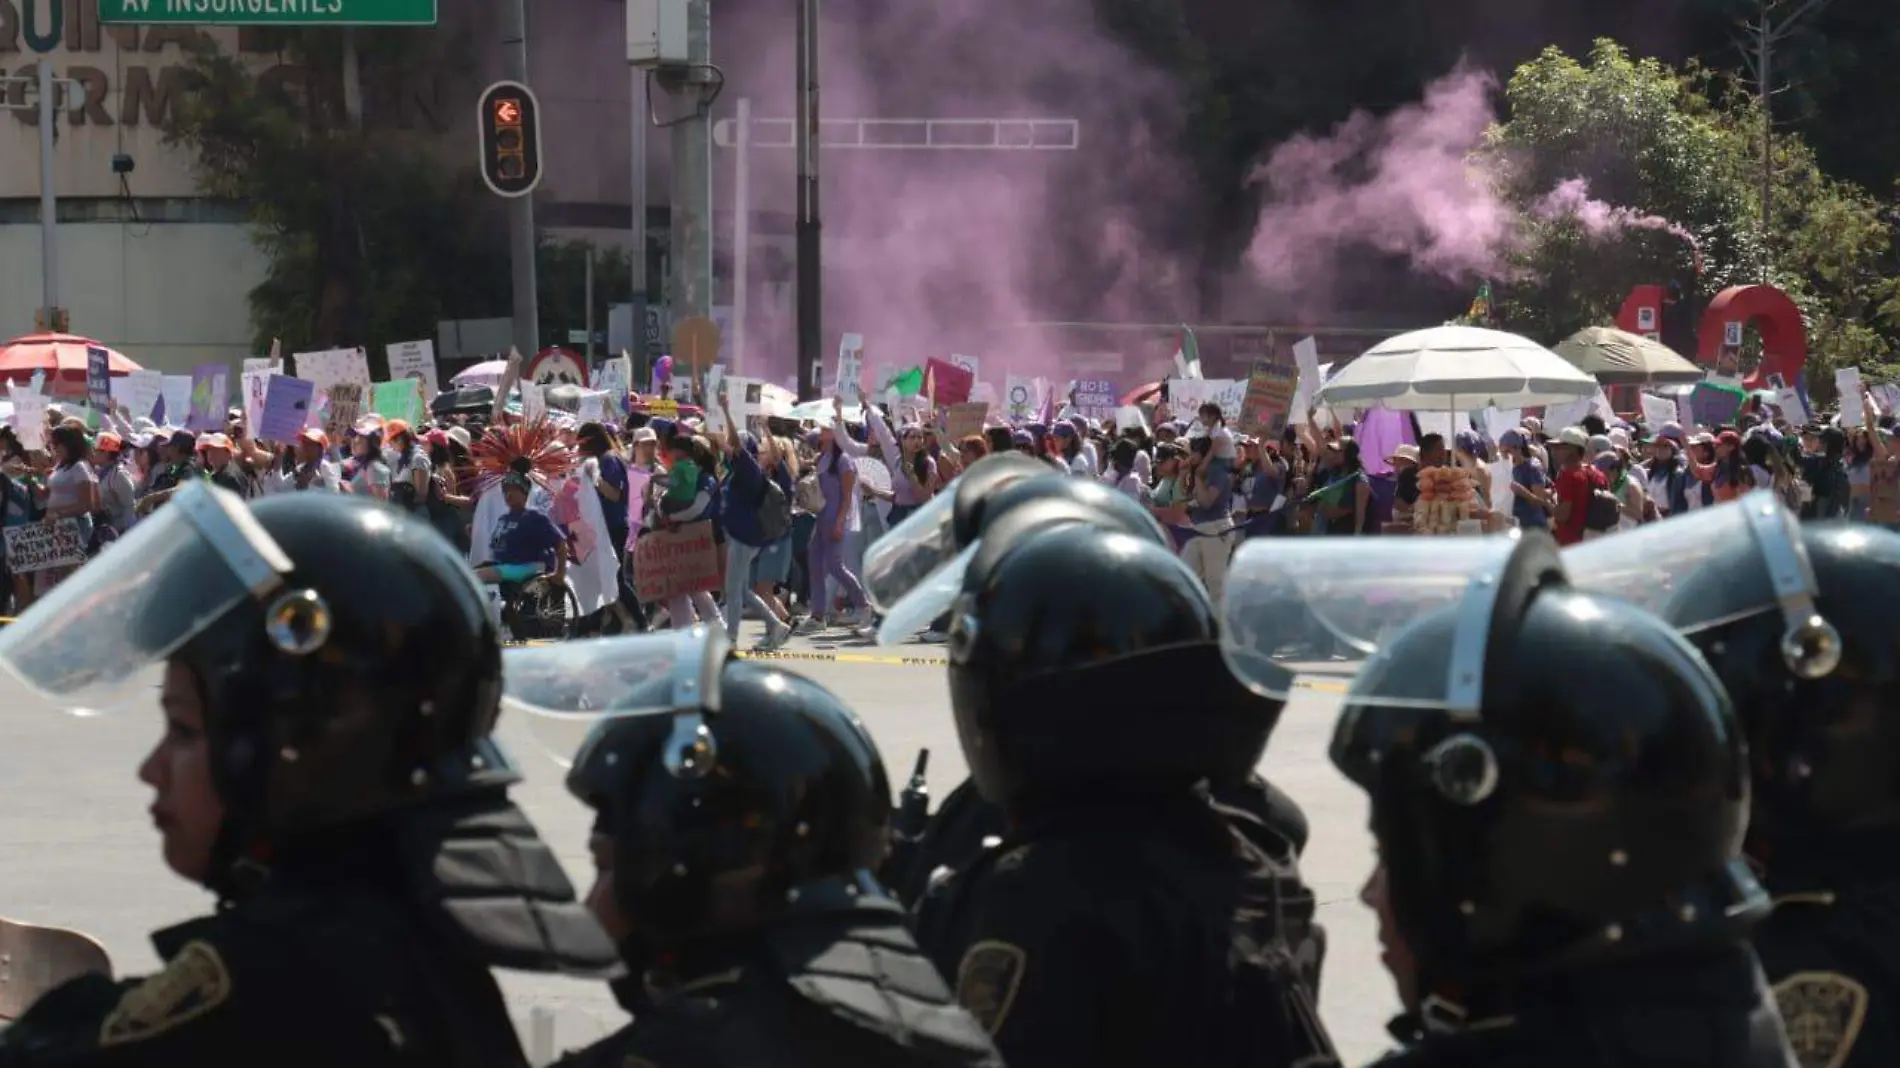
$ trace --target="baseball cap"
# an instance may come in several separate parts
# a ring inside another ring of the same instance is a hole
[[[214,449],[232,450],[231,440],[224,433],[211,432],[197,436],[196,445],[197,450]]]
[[[124,444],[123,440],[116,434],[111,432],[102,432],[97,437],[94,446],[96,450],[106,452],[117,452],[122,451]]]
[[[1581,427],[1572,426],[1563,428],[1554,439],[1554,443],[1586,450],[1590,447],[1589,437]]]

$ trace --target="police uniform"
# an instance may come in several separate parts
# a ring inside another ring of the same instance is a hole
[[[525,1062],[491,967],[602,976],[617,964],[612,946],[581,906],[544,842],[506,795],[517,775],[489,735],[499,710],[499,647],[472,573],[433,531],[383,505],[347,497],[295,495],[246,504],[206,483],[195,483],[0,635],[0,663],[51,700],[78,702],[96,687],[114,687],[158,658],[186,667],[201,687],[213,782],[226,812],[205,882],[221,899],[217,913],[155,934],[164,969],[139,981],[81,977],[48,993],[0,1035],[0,1066],[19,1068],[215,1064],[516,1066]],[[112,622],[102,627],[98,604],[113,606]]]
[[[818,684],[769,666],[731,659],[723,629],[701,629],[510,652],[508,692],[536,720],[558,725],[592,721],[567,777],[570,792],[597,812],[596,838],[611,843],[608,896],[636,928],[619,947],[629,978],[614,985],[616,996],[635,1016],[632,1024],[562,1062],[571,1065],[729,1065],[738,1068],[808,1068],[821,1065],[999,1066],[993,1044],[914,943],[902,908],[869,874],[889,843],[891,809],[888,779],[875,747],[857,717]]]
[[[867,556],[867,584],[892,620],[929,619],[949,609],[949,685],[960,738],[976,791],[1006,817],[1001,841],[931,891],[918,906],[919,940],[1012,1065],[1329,1064],[1336,1060],[1281,922],[1282,868],[1240,832],[1203,784],[1247,782],[1284,704],[1243,690],[1222,665],[1216,615],[1203,586],[1169,549],[1167,535],[1139,504],[1094,483],[1030,473],[1011,458],[974,464],[957,486],[916,513]],[[1182,689],[1157,701],[1156,680],[1180,680]]]
[[[1351,683],[1331,747],[1331,760],[1368,797],[1382,876],[1381,938],[1407,1010],[1392,1031],[1407,1046],[1381,1065],[1536,1068],[1792,1068],[1791,1056],[1747,935],[1768,901],[1739,854],[1748,801],[1747,753],[1721,685],[1702,658],[1663,621],[1615,598],[1574,591],[1547,535],[1516,538],[1394,539],[1376,544],[1249,544],[1237,554],[1224,598],[1223,627],[1229,663],[1250,686],[1276,694],[1286,685],[1276,622],[1290,616],[1320,620],[1347,651],[1367,657]]]
[[[1900,1063],[1900,810],[1900,631],[1893,622],[1893,606],[1900,601],[1900,536],[1878,527],[1840,523],[1800,524],[1770,494],[1762,493],[1694,516],[1701,555],[1668,549],[1675,558],[1697,561],[1675,584],[1662,611],[1712,663],[1734,701],[1751,749],[1753,800],[1747,848],[1774,900],[1774,912],[1755,930],[1755,942],[1801,1068],[1859,1068]]]

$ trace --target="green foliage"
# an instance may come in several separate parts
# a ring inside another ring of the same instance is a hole
[[[264,351],[275,337],[290,351],[365,344],[378,362],[385,342],[433,337],[440,319],[493,315],[509,307],[505,247],[494,239],[496,212],[472,173],[447,170],[425,152],[425,138],[381,120],[379,103],[413,71],[437,69],[455,62],[455,39],[428,30],[356,30],[368,122],[361,129],[343,113],[341,31],[312,29],[286,32],[281,53],[307,76],[264,83],[243,56],[228,55],[206,40],[196,51],[187,72],[187,89],[165,133],[168,141],[196,152],[199,185],[206,194],[247,204],[257,243],[270,262],[266,279],[248,295],[255,351]]]
[[[1501,288],[1500,307],[1510,327],[1549,342],[1611,318],[1635,284],[1692,277],[1687,243],[1663,230],[1630,228],[1592,235],[1574,218],[1535,219],[1535,207],[1560,181],[1583,177],[1594,197],[1616,207],[1661,217],[1692,232],[1700,248],[1703,270],[1696,283],[1704,300],[1728,286],[1761,282],[1765,254],[1769,281],[1790,293],[1809,319],[1813,382],[1830,379],[1832,367],[1857,365],[1877,377],[1895,356],[1900,334],[1900,301],[1890,208],[1852,183],[1826,177],[1803,141],[1787,131],[1776,134],[1769,224],[1764,235],[1760,211],[1761,119],[1752,97],[1703,68],[1676,69],[1654,60],[1634,60],[1614,42],[1599,41],[1584,62],[1551,48],[1515,72],[1507,87],[1509,119],[1490,131],[1481,157],[1507,199],[1528,217],[1525,239],[1512,255],[1516,276]]]

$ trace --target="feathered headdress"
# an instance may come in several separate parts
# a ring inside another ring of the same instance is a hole
[[[549,491],[572,472],[580,460],[575,450],[560,439],[559,428],[545,418],[532,421],[503,426],[491,426],[471,448],[475,482],[478,492],[485,492],[510,473],[524,474]]]

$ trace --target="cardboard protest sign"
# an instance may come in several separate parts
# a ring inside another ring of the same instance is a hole
[[[9,382],[8,391],[13,409],[9,420],[22,447],[29,451],[45,449],[47,397],[32,388]]]
[[[719,584],[719,555],[710,520],[683,525],[670,531],[655,531],[641,536],[635,546],[634,572],[640,598],[647,602],[663,601],[672,597],[716,590]]]
[[[1255,367],[1247,380],[1239,426],[1247,432],[1278,437],[1288,425],[1294,396],[1298,389],[1298,369],[1262,364]]]
[[[4,532],[7,562],[11,571],[17,574],[28,573],[83,564],[86,559],[86,542],[81,536],[77,519],[67,518],[6,528]]]
[[[291,441],[307,426],[315,388],[314,382],[279,374],[269,375],[263,408],[251,431],[260,440],[283,443]]]
[[[981,402],[965,402],[948,406],[946,417],[946,434],[951,440],[956,441],[969,436],[982,434],[988,414],[988,404]]]
[[[189,417],[193,387],[193,377],[189,375],[167,375],[162,376],[160,387],[160,400],[154,419],[171,426],[182,427]]]
[[[160,398],[164,375],[159,371],[139,370],[112,381],[112,392],[115,403],[125,408],[133,419],[152,417]]]
[[[346,433],[353,429],[362,411],[364,387],[360,383],[348,382],[336,382],[329,388],[323,415],[323,428],[332,441],[340,441]]]
[[[1690,409],[1696,425],[1707,428],[1712,428],[1726,424],[1733,420],[1745,398],[1746,394],[1704,381],[1695,385],[1689,396]],[[1845,414],[1845,397],[1842,408]]]
[[[1017,423],[1033,421],[1041,411],[1046,383],[1041,379],[1025,376],[1010,374],[1006,380],[1005,394],[1003,399],[1005,413],[1010,420]]]
[[[88,345],[87,350],[87,394],[89,406],[98,411],[111,411],[111,377],[109,371],[109,352],[102,347]]]

